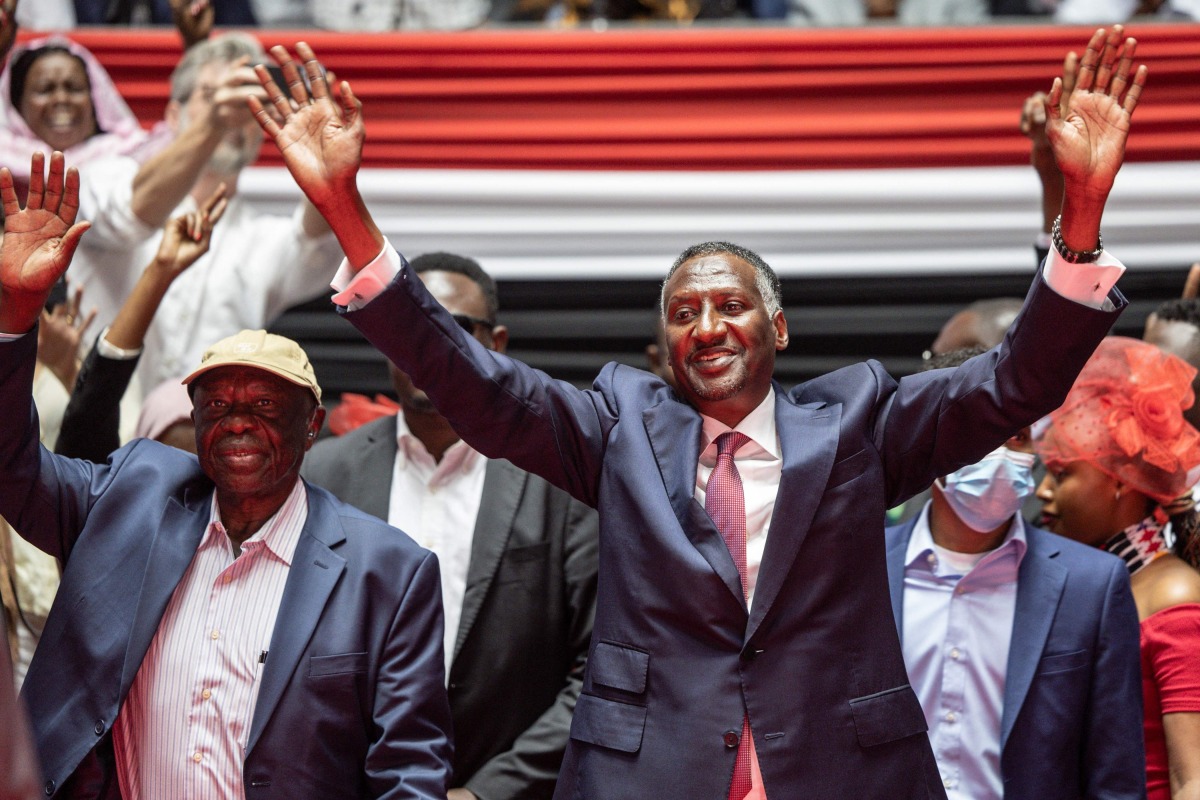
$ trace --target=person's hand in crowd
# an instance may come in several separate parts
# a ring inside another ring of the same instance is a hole
[[[222,182],[197,210],[172,218],[164,227],[164,233],[155,257],[146,268],[114,319],[104,337],[109,344],[124,350],[138,350],[143,346],[145,335],[164,297],[174,280],[208,251],[215,225],[220,221],[228,205],[227,187]]]
[[[348,82],[341,81],[336,97],[313,51],[305,42],[295,45],[308,79],[307,87],[298,67],[284,47],[276,46],[270,51],[280,65],[289,92],[285,95],[262,64],[255,68],[274,114],[256,97],[248,98],[249,107],[265,133],[277,145],[292,176],[313,205],[329,223],[353,269],[358,269],[371,261],[381,250],[383,239],[357,189],[356,178],[361,162],[365,129],[360,101],[356,98]]]
[[[212,0],[170,0],[170,4],[174,23],[183,41],[185,50],[200,42],[206,40],[210,35],[213,27],[215,16],[215,11]]]
[[[208,251],[214,227],[223,215],[228,206],[227,187],[223,182],[204,202],[198,210],[172,218],[164,228],[164,234],[154,259],[149,268],[157,271],[173,280]]]
[[[1148,72],[1144,65],[1133,68],[1136,41],[1131,37],[1122,41],[1123,29],[1119,24],[1110,31],[1100,28],[1092,36],[1079,67],[1074,90],[1067,96],[1064,78],[1056,78],[1044,104],[1047,117],[1045,131],[1064,182],[1062,234],[1066,246],[1071,250],[1088,251],[1096,246],[1103,209],[1117,173],[1123,162],[1132,113],[1136,109]]]
[[[26,208],[22,209],[17,198],[12,175],[7,167],[0,168],[0,196],[6,220],[5,235],[0,250],[0,332],[22,334],[32,329],[38,320],[52,287],[66,271],[81,237],[90,225],[87,221],[76,222],[79,198],[79,176],[77,168],[66,168],[63,153],[55,151],[51,156],[48,177],[45,171],[45,155],[36,151],[31,158],[31,175]]]
[[[447,795],[447,800],[478,800],[476,795],[466,788],[453,788],[455,789],[450,789]]]
[[[1023,105],[1020,122],[1020,132],[1031,140],[1031,163],[1038,175],[1042,186],[1043,232],[1049,233],[1054,220],[1061,210],[1063,194],[1063,177],[1055,161],[1053,151],[1046,131],[1047,113],[1045,104],[1047,92],[1038,91],[1026,99]],[[1063,65],[1063,90],[1059,105],[1060,114],[1067,114],[1067,107],[1077,79],[1080,57],[1073,51],[1066,56]]]
[[[0,0],[0,64],[6,58],[15,40],[18,26],[16,16],[17,0]]]
[[[247,105],[247,99],[265,100],[267,95],[247,57],[242,57],[230,64],[214,88],[208,118],[208,124],[218,130],[231,130],[240,128],[250,121],[250,112]]]
[[[66,302],[57,304],[51,309],[43,312],[41,323],[38,328],[37,359],[56,376],[69,393],[73,389],[80,364],[79,359],[80,344],[98,312],[94,308],[84,315],[82,311],[83,286],[79,285],[69,294]]]
[[[1181,296],[1184,299],[1194,299],[1200,296],[1200,262],[1196,262],[1190,267]]]

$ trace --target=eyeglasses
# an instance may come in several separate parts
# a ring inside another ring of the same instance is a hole
[[[480,327],[485,327],[490,331],[494,325],[491,321],[463,314],[451,314],[452,319],[465,331],[469,334],[474,335],[476,329]]]

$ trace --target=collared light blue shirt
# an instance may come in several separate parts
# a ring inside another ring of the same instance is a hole
[[[1002,714],[1007,664],[1012,634],[1019,566],[1027,548],[1024,524],[1017,514],[1001,545],[986,554],[963,575],[938,555],[929,526],[930,507],[928,503],[915,524],[905,557],[902,629],[903,654],[910,680],[924,710],[932,747],[949,800],[1003,800],[1003,785],[1000,767]]]

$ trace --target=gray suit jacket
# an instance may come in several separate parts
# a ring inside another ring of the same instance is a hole
[[[571,717],[581,686],[595,611],[598,524],[595,512],[558,489],[501,459],[487,462],[481,506],[474,531],[465,598],[449,678],[449,694],[455,730],[454,770],[451,786],[465,786],[487,800],[550,798],[569,735]],[[396,418],[391,415],[312,448],[304,464],[304,477],[367,513],[386,519],[396,449]]]

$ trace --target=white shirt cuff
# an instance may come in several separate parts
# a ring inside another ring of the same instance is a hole
[[[26,333],[17,334],[0,332],[0,342],[10,342],[18,340],[24,337]]]
[[[1105,250],[1096,262],[1084,264],[1073,264],[1062,258],[1055,248],[1051,247],[1043,272],[1043,278],[1048,286],[1064,298],[1097,310],[1111,310],[1112,306],[1107,295],[1127,268]]]
[[[400,271],[402,262],[398,253],[385,238],[383,250],[369,263],[356,273],[353,272],[347,259],[343,258],[330,286],[336,293],[332,298],[334,303],[347,308],[352,311],[361,309],[385,290]]]
[[[106,338],[110,328],[106,327],[101,334],[97,344],[97,350],[100,356],[113,360],[131,360],[137,358],[141,353],[143,348],[131,349],[127,349],[121,348],[109,342]]]

